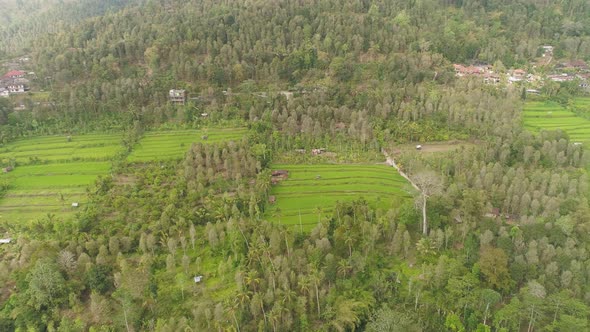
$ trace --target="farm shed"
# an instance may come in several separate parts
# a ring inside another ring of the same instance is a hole
[[[11,243],[11,238],[3,238],[5,239],[0,239],[0,244],[7,244]]]
[[[269,196],[269,202],[270,204],[274,204],[276,201],[276,196],[272,195],[273,196]]]
[[[194,278],[193,278],[195,283],[200,283],[202,280],[203,276],[194,276]]]
[[[7,173],[12,171],[13,169],[13,167],[9,166],[7,167],[6,167],[2,169],[3,173]]]
[[[287,178],[289,173],[287,170],[275,170],[270,174],[274,177],[276,177]]]
[[[78,202],[74,202],[70,205],[73,207],[79,207],[79,203]]]

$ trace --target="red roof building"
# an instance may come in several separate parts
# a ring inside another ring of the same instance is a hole
[[[12,70],[5,74],[2,78],[17,78],[24,77],[26,73],[22,71],[16,70]]]

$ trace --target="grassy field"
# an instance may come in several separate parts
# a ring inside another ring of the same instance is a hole
[[[120,142],[121,136],[116,134],[92,135],[73,136],[70,142],[63,136],[50,136],[25,139],[14,142],[0,148],[0,160],[14,160],[18,163],[13,171],[8,173],[0,173],[0,177],[9,182],[12,187],[0,201],[0,220],[14,222],[21,222],[37,220],[53,214],[56,220],[69,218],[76,213],[77,208],[72,207],[72,203],[76,202],[83,206],[87,201],[86,188],[95,181],[98,176],[109,173],[111,165],[110,159],[121,149]]]
[[[538,132],[543,129],[548,130],[555,130],[560,129],[567,133],[572,141],[581,142],[590,142],[590,120],[582,118],[558,104],[550,101],[533,101],[525,103],[524,112],[524,126],[530,130]],[[590,98],[577,98],[573,103],[578,107],[586,107],[590,106]]]
[[[289,170],[289,178],[274,185],[271,192],[276,198],[276,203],[269,206],[268,214],[273,220],[298,227],[301,222],[303,229],[308,230],[316,225],[320,216],[330,214],[337,201],[350,201],[362,197],[366,199],[377,207],[388,208],[399,202],[399,198],[410,198],[410,186],[393,168],[385,165],[355,164],[292,165],[284,164],[273,166],[273,170]]]
[[[213,143],[234,140],[239,140],[247,133],[245,128],[231,128],[229,129],[212,129],[190,130],[154,131],[146,133],[139,143],[128,157],[128,161],[135,162],[140,162],[175,159],[182,158],[192,143],[204,142],[202,143]],[[208,135],[206,141],[201,137]]]

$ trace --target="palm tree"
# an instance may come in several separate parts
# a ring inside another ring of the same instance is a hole
[[[316,304],[317,304],[318,318],[321,317],[320,303],[319,298],[319,285],[324,277],[322,272],[317,269],[318,268],[312,267],[309,277],[311,282],[314,286],[315,290]]]
[[[341,259],[338,263],[338,267],[337,270],[338,274],[342,276],[342,277],[346,277],[348,274],[352,269],[352,265],[351,265],[349,260],[345,259]]]
[[[252,287],[254,291],[257,291],[258,285],[260,284],[261,280],[258,276],[257,271],[255,270],[252,270],[248,271],[245,277],[245,282],[248,287]]]

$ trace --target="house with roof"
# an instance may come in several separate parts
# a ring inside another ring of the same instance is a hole
[[[10,94],[8,89],[4,88],[5,87],[0,87],[0,97],[3,97],[8,98]]]
[[[548,56],[552,56],[554,48],[553,46],[548,45],[544,45],[540,47],[543,49],[543,57]]]
[[[182,90],[172,89],[170,90],[169,91],[169,99],[170,103],[175,104],[184,105],[186,102],[186,97],[187,95],[185,90]]]
[[[21,78],[25,76],[27,74],[23,71],[17,70],[11,70],[3,76],[2,75],[2,79],[12,79]]]
[[[575,71],[586,71],[589,69],[587,64],[582,60],[573,60],[571,61],[563,62],[556,66],[562,70]]]

